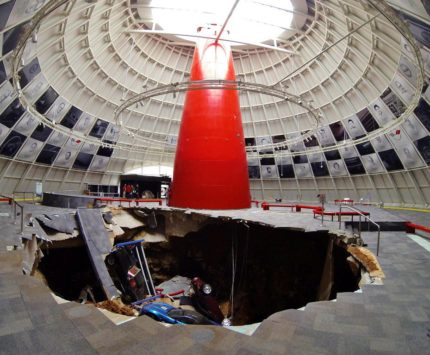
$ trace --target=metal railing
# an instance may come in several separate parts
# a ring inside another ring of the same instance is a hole
[[[359,236],[361,239],[361,216],[362,216],[369,222],[370,222],[378,228],[377,244],[377,248],[376,255],[379,256],[380,240],[380,225],[376,223],[367,216],[361,211],[350,206],[343,205],[339,205],[339,229],[341,229],[341,224],[342,208],[346,208],[355,212],[359,214]]]
[[[27,196],[30,195],[31,197],[32,203],[35,204],[35,199],[36,195],[35,192],[27,191],[13,191],[12,196],[12,198],[15,202],[16,198],[16,195],[20,195],[24,196],[22,197],[25,201],[27,200]]]
[[[20,213],[21,211],[20,218],[20,233],[23,234],[24,228],[24,206],[17,202],[13,196],[12,197],[4,195],[0,195],[0,197],[2,197],[10,199],[11,203],[11,218],[13,215],[15,225],[17,221],[17,205],[20,209]]]

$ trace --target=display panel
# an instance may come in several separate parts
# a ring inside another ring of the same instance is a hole
[[[407,57],[402,55],[400,58],[399,63],[399,72],[413,85],[415,85],[417,81],[417,71],[416,67]]]
[[[319,143],[316,137],[315,136],[311,136],[310,138],[304,141],[305,147],[307,147],[307,148],[319,146]]]
[[[299,141],[295,143],[294,143],[289,146],[289,150],[292,152],[300,152],[305,150],[305,146],[303,141]],[[287,139],[292,139],[296,138],[300,136],[300,134],[296,132],[292,133],[287,134]]]
[[[10,130],[9,128],[1,124],[0,125],[0,144],[1,144],[8,134]]]
[[[260,178],[260,167],[258,166],[248,166],[248,175],[250,179],[255,179]]]
[[[81,140],[77,138],[73,137],[69,137],[65,145],[65,148],[72,149],[72,150],[76,150],[80,149],[81,146],[83,146],[83,144]]]
[[[377,122],[380,127],[384,126],[390,123],[395,117],[393,113],[391,112],[382,99],[379,98],[374,101],[368,106],[369,110],[374,118]]]
[[[49,138],[47,142],[50,144],[57,146],[62,146],[66,141],[68,136],[66,134],[59,131],[54,131]]]
[[[423,22],[411,16],[401,13],[402,16],[404,20],[408,23],[409,27],[410,30],[415,39],[425,46],[430,48],[430,27],[426,24]]]
[[[13,100],[15,95],[14,89],[9,81],[5,81],[2,86],[1,84],[0,91],[0,112],[1,112],[12,103]]]
[[[54,161],[57,155],[60,150],[60,148],[46,143],[42,150],[35,161],[39,163],[51,165]]]
[[[45,117],[54,122],[59,122],[72,105],[67,101],[67,100],[62,97],[58,97],[45,114]]]
[[[334,161],[329,161],[327,162],[330,173],[333,176],[343,176],[348,175],[343,160],[332,160]]]
[[[298,164],[307,163],[308,161],[308,157],[305,155],[296,155],[298,156],[293,156],[293,160],[294,164]]]
[[[54,102],[57,98],[58,97],[58,93],[51,87],[49,87],[41,97],[36,101],[35,106],[38,112],[44,114]]]
[[[260,161],[261,165],[275,165],[275,158],[273,157],[264,157],[264,155],[263,155],[260,157]]]
[[[345,126],[351,137],[356,138],[364,135],[365,134],[365,130],[363,128],[357,115],[353,115],[343,120],[343,125]]]
[[[358,155],[357,151],[355,147],[356,146],[345,146],[347,147],[342,147],[338,150],[340,151],[343,158],[348,158],[357,157]]]
[[[390,142],[388,140],[385,135],[380,135],[382,136],[375,137],[375,138],[371,140],[371,142],[374,148],[377,152],[388,150],[392,148],[392,146]]]
[[[345,158],[345,164],[348,170],[351,175],[364,174],[365,172],[365,170],[361,161],[359,157],[354,157],[350,158]]]
[[[326,162],[322,161],[321,162],[317,162],[311,163],[311,167],[314,175],[315,177],[328,176],[329,174],[329,173]]]
[[[402,127],[407,133],[412,140],[416,140],[422,138],[428,134],[426,130],[415,116],[416,115],[410,115],[405,121],[402,125]]]
[[[430,165],[430,136],[426,136],[414,142],[417,148],[427,165]]]
[[[327,146],[334,145],[335,143],[334,138],[328,125],[324,127],[318,128],[316,134],[321,146]]]
[[[24,142],[26,138],[25,136],[15,131],[11,131],[7,137],[4,140],[0,147],[0,154],[5,156],[12,157],[16,154]]]
[[[278,177],[276,165],[263,165],[265,166],[261,166],[261,177],[264,179],[268,178],[269,179]]]
[[[7,76],[5,67],[3,61],[0,61],[0,83],[2,83],[6,80]]]
[[[279,143],[285,142],[286,138],[285,135],[277,135],[272,137],[272,140],[274,144]],[[282,150],[286,150],[289,148],[286,146],[282,146],[284,147],[276,148],[275,147],[275,151]]]
[[[396,73],[390,86],[393,90],[402,100],[405,104],[409,104],[412,100],[414,95],[415,88],[400,74]],[[406,108],[402,109],[402,113],[404,112]]]
[[[73,165],[73,168],[78,169],[84,170],[88,169],[89,166],[93,157],[93,155],[80,152],[77,156]]]
[[[311,170],[310,165],[307,163],[303,163],[305,164],[295,164],[294,167],[296,177],[299,178],[311,177],[313,176]]]
[[[79,132],[84,134],[88,132],[93,125],[94,124],[95,118],[92,116],[84,112],[83,112],[80,117],[78,121],[78,122],[73,129],[74,131]]]
[[[72,129],[78,121],[80,116],[83,112],[77,108],[73,106],[72,106],[64,116],[61,121],[60,124],[70,129]]]
[[[342,141],[350,138],[349,137],[349,136],[341,122],[338,122],[334,123],[329,125],[329,126],[331,130],[336,141]],[[349,123],[349,119],[347,122]]]
[[[340,154],[338,150],[332,150],[330,151],[324,152],[325,156],[327,160],[336,160],[341,159],[341,158]]]
[[[321,152],[309,152],[307,156],[308,156],[308,158],[309,162],[313,163],[315,162],[319,162],[324,160],[323,155]]]
[[[399,170],[403,170],[403,165],[397,155],[393,148],[389,150],[381,152],[378,153],[387,171]]]
[[[98,146],[92,143],[85,142],[82,147],[81,149],[81,153],[82,152],[90,154],[95,154],[98,148]]]
[[[384,167],[379,159],[377,154],[373,152],[373,154],[366,155],[361,157],[362,162],[365,168],[368,173],[380,173],[385,171]]]
[[[23,114],[25,110],[21,104],[20,103],[18,99],[15,99],[0,115],[0,123],[10,128],[12,128],[22,115]]]
[[[120,126],[110,123],[106,131],[103,139],[111,142],[117,142],[119,137],[120,131]]]
[[[71,167],[72,164],[78,152],[73,150],[63,148],[57,156],[56,161],[55,159],[54,164],[55,166],[66,167]]]
[[[15,3],[8,20],[7,25],[10,26],[16,24],[24,19],[29,17],[36,13],[48,0],[17,0]]]
[[[402,113],[403,114],[406,109],[406,107],[396,94],[389,88],[387,88],[381,96],[382,99],[389,109],[394,115],[396,118],[400,117]]]
[[[13,51],[16,46],[21,35],[25,32],[26,27],[26,24],[21,24],[19,25],[14,27],[8,30],[3,33],[3,39],[2,52],[3,56],[11,51]]]
[[[36,118],[31,114],[29,112],[25,112],[21,117],[15,127],[16,130],[25,135],[30,135],[34,130],[38,124],[38,122]]]
[[[256,142],[255,138],[245,138],[245,143],[246,147],[252,147],[256,146]]]
[[[357,143],[356,147],[360,155],[364,155],[371,154],[375,152],[370,142],[366,142],[358,144]]]
[[[40,141],[46,141],[46,140],[49,136],[51,134],[52,130],[51,128],[40,123],[36,126],[36,127],[31,137]]]
[[[40,67],[39,62],[37,58],[34,58],[31,62],[24,66],[24,68],[19,72],[21,89],[22,88],[23,88],[39,74],[41,70]]]
[[[25,96],[29,102],[33,102],[37,100],[48,88],[49,84],[43,74],[41,73],[23,89]]]
[[[291,156],[277,156],[276,159],[277,165],[289,165],[293,164],[293,160]]]
[[[15,0],[11,0],[11,1],[0,4],[0,30],[2,30],[5,28],[9,17],[14,5],[15,5]]]
[[[108,122],[98,119],[97,120],[90,132],[89,135],[98,138],[102,138],[108,126]]]
[[[97,154],[98,156],[111,157],[111,156],[113,152],[113,148],[105,147],[100,146],[97,152]]]
[[[421,99],[414,112],[416,116],[422,123],[426,128],[429,132],[430,130],[430,106],[425,100]]]
[[[364,108],[364,109],[357,113],[357,116],[360,121],[366,132],[371,132],[379,128],[378,124],[370,112],[367,108]],[[359,132],[356,133],[358,134],[356,137],[360,136]]]
[[[178,142],[178,137],[174,135],[167,135],[166,138],[166,145],[172,147],[176,147]]]
[[[97,171],[106,171],[109,161],[109,157],[96,155],[92,161],[90,168],[90,170]]]
[[[28,138],[18,154],[16,158],[27,161],[34,161],[38,155],[41,149],[42,149],[43,143],[34,139],[30,138]]]
[[[281,179],[282,178],[294,178],[295,176],[294,169],[293,165],[289,164],[285,165],[278,165],[278,173]]]
[[[261,137],[256,137],[256,140],[257,146],[267,145],[272,144],[272,140],[271,136],[265,136]],[[273,149],[271,148],[259,148],[259,151],[262,152],[273,152]]]

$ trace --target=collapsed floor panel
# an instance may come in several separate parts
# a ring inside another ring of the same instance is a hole
[[[291,227],[285,226],[289,216],[283,216],[283,225],[279,227],[263,222],[261,216],[253,220],[237,218],[227,215],[210,214],[176,209],[150,208],[136,208],[114,209],[108,211],[80,209],[77,214],[89,211],[87,220],[77,224],[80,230],[78,238],[83,241],[88,249],[96,247],[100,263],[104,261],[109,249],[97,250],[97,235],[103,235],[104,242],[115,237],[114,244],[144,238],[143,244],[148,260],[149,270],[156,286],[166,282],[179,275],[190,280],[197,276],[212,286],[213,293],[225,317],[230,319],[235,326],[260,322],[276,312],[291,308],[301,308],[310,302],[335,298],[337,293],[357,290],[361,276],[361,266],[347,250],[348,245],[360,244],[360,240],[353,235],[321,228],[311,216],[303,216],[300,229],[297,218]],[[86,283],[80,284],[67,293],[63,288],[62,278],[65,257],[51,257],[45,261],[50,267],[43,266],[43,259],[39,269],[45,276],[50,287],[57,293],[68,299],[77,300],[79,287],[85,289]],[[100,278],[99,271],[90,260],[91,253],[76,256],[76,261],[85,265],[94,277],[89,281],[95,284]],[[270,214],[265,213],[264,218],[267,222]],[[100,282],[95,288],[103,289]],[[101,218],[95,219],[92,212]],[[59,254],[68,252],[61,250]]]

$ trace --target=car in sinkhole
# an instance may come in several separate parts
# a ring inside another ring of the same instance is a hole
[[[141,299],[145,298],[146,293],[145,280],[142,271],[138,266],[138,260],[132,252],[130,248],[121,248],[112,252],[106,256],[105,263],[112,279],[117,289],[121,291],[122,295],[121,297],[124,303],[128,304]]]
[[[219,324],[209,319],[203,315],[195,311],[182,309],[183,308],[177,308],[169,304],[162,302],[153,302],[143,306],[140,311],[140,315],[146,315],[158,321],[167,323],[171,324],[208,325],[214,325],[219,326]]]

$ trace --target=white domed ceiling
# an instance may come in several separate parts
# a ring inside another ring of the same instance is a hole
[[[347,176],[426,168],[430,163],[430,95],[426,82],[430,73],[430,32],[428,16],[419,18],[406,8],[398,11],[380,0],[221,1],[216,7],[202,7],[205,2],[132,0],[74,1],[13,0],[0,2],[0,24],[2,43],[0,105],[0,156],[7,159],[62,168],[105,172],[125,170],[144,165],[172,165],[186,91],[176,90],[179,84],[188,81],[194,46],[192,29],[197,25],[206,26],[208,21],[221,26],[231,10],[231,17],[223,37],[232,44],[247,149],[250,178],[258,180]],[[425,14],[425,7],[417,0],[417,14]],[[171,28],[172,17],[179,19]],[[119,107],[126,108],[116,117]],[[185,21],[188,27],[178,26]]]

